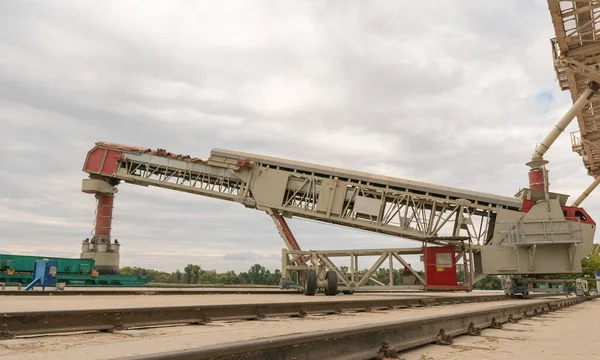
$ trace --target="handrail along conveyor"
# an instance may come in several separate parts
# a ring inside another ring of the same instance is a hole
[[[85,171],[93,175],[108,176],[129,183],[144,186],[154,186],[242,203],[248,207],[266,211],[270,210],[305,218],[392,235],[398,235],[409,239],[442,242],[435,239],[443,228],[460,217],[480,217],[479,228],[472,227],[471,233],[484,244],[490,219],[497,209],[519,210],[522,202],[514,198],[353,171],[272,157],[218,149],[213,149],[207,161],[170,153],[164,150],[154,150],[118,144],[99,142],[87,158]],[[96,167],[98,160],[104,160],[103,169]]]

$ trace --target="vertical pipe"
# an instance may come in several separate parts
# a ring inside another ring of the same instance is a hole
[[[282,280],[280,284],[286,281],[286,282],[291,280],[291,274],[287,267],[288,262],[289,259],[287,253],[287,249],[282,249],[282,269],[281,267],[282,275]]]
[[[600,88],[600,84],[594,81],[593,81],[588,84],[588,88],[584,91],[576,101],[554,127],[546,137],[536,148],[532,155],[532,159],[542,158],[545,153],[575,117],[580,110],[586,105],[589,100]]]
[[[600,183],[600,176],[598,176],[582,194],[573,202],[572,206],[574,207],[578,207],[581,203],[581,202],[587,198]]]
[[[354,261],[355,254],[350,254],[350,262],[351,282],[354,283],[355,281],[355,259]]]
[[[550,201],[549,192],[549,181],[548,172],[545,167],[546,166],[542,166],[542,170],[543,174],[544,184],[545,200],[548,202]]]
[[[469,267],[468,265],[469,271],[469,290],[470,292],[473,288],[473,284],[474,276],[473,278],[474,270],[474,258],[472,248],[471,241],[469,241]]]
[[[393,269],[393,259],[392,252],[390,252],[388,253],[389,259],[389,283],[390,287],[392,287],[394,286]]]
[[[354,271],[357,272],[359,271],[358,266],[358,255],[354,254]],[[359,280],[357,279],[356,279],[357,281]]]

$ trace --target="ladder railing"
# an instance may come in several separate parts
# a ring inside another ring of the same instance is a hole
[[[583,234],[580,220],[577,218],[566,218],[563,220],[551,220],[543,219],[511,221],[509,222],[496,222],[499,229],[498,233],[506,236],[500,244],[506,246],[525,246],[550,244],[575,244],[583,242]]]

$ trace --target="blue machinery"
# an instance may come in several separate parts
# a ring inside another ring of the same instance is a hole
[[[42,286],[42,290],[45,290],[45,286],[52,286],[56,285],[57,266],[57,262],[54,260],[43,259],[45,260],[36,260],[35,265],[33,277],[33,281],[24,289],[27,290],[31,290],[34,286],[38,284]]]

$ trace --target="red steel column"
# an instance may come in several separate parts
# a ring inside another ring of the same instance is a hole
[[[529,185],[531,190],[543,190],[545,189],[544,182],[544,173],[542,169],[534,169],[536,170],[531,170],[528,175],[529,177]]]
[[[97,193],[98,200],[96,216],[95,237],[97,239],[110,239],[111,226],[112,220],[113,205],[114,199],[114,194],[103,194]]]

